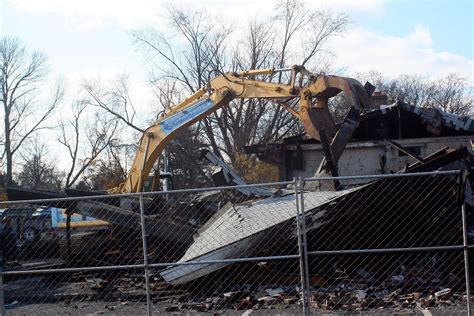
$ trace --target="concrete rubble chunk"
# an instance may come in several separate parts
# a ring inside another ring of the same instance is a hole
[[[448,288],[444,289],[434,293],[435,298],[438,300],[445,300],[449,299],[452,295],[452,290],[451,288]]]
[[[280,295],[286,292],[285,291],[283,288],[277,288],[275,289],[268,289],[264,290],[268,293],[269,296],[275,297]]]

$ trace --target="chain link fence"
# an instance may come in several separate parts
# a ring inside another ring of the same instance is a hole
[[[375,314],[426,311],[465,315],[469,307],[469,241],[471,222],[470,185],[458,171],[432,173],[314,179],[300,179],[290,182],[122,195],[8,202],[1,203],[3,222],[2,233],[0,311],[5,315],[28,314],[163,314],[167,313],[288,314],[366,313]],[[329,186],[338,187],[337,191],[324,191]]]

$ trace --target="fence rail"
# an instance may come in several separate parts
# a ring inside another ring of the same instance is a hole
[[[293,314],[353,312],[372,314],[433,310],[448,313],[470,313],[470,286],[469,263],[471,230],[474,226],[470,202],[471,186],[460,171],[439,171],[427,173],[297,179],[293,181],[239,186],[56,199],[0,202],[3,218],[0,281],[0,314],[71,313],[84,314],[103,313],[154,314],[197,311],[232,314],[247,310]],[[339,190],[325,190],[332,186]]]

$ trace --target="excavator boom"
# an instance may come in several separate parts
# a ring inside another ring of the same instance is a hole
[[[310,137],[323,141],[328,141],[326,160],[335,165],[358,122],[358,117],[361,110],[369,101],[362,85],[354,79],[333,76],[313,75],[301,66],[294,66],[287,69],[269,69],[245,71],[238,73],[226,73],[212,79],[207,87],[196,92],[192,96],[165,112],[163,116],[146,129],[140,141],[139,147],[126,181],[119,186],[110,190],[109,193],[122,193],[139,192],[143,190],[144,182],[164,148],[171,141],[184,129],[221,108],[228,105],[233,99],[258,98],[275,100],[301,121]],[[352,106],[351,111],[337,130],[328,108],[328,99],[336,95],[342,91]],[[287,84],[276,83],[248,78],[263,74],[271,75],[281,71],[292,71],[291,81]],[[286,103],[295,98],[299,100],[299,108],[297,111]]]

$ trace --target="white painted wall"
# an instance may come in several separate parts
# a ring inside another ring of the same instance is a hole
[[[340,175],[366,175],[396,172],[403,168],[406,164],[415,162],[414,159],[408,156],[400,156],[398,150],[385,141],[372,141],[368,142],[355,142],[348,144],[339,161],[339,169]],[[471,152],[473,152],[469,141],[474,138],[470,136],[458,136],[454,137],[423,138],[415,139],[401,139],[395,141],[405,147],[420,146],[420,152],[419,156],[425,157],[445,147],[455,149],[466,145]],[[313,177],[324,155],[320,144],[302,144],[304,159],[304,171],[293,170],[292,177]],[[386,160],[385,170],[382,170],[382,166],[381,162],[384,155]],[[288,150],[296,150],[296,145],[289,145]]]

